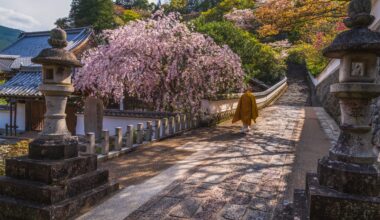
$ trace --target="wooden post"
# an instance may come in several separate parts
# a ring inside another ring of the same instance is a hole
[[[154,132],[154,136],[156,140],[159,140],[161,137],[161,121],[159,120],[155,120],[155,123],[154,128],[155,126]]]
[[[152,131],[153,133],[152,122],[150,121],[149,120],[146,124],[146,128],[145,139],[146,141],[151,142],[152,140]]]
[[[86,153],[92,154],[96,154],[95,136],[95,133],[93,132],[88,132],[86,135],[88,143],[87,142],[87,146]]]
[[[126,139],[126,145],[128,148],[132,148],[133,146],[133,125],[128,125],[127,128],[126,137],[127,141]]]
[[[104,155],[108,155],[109,151],[109,131],[107,130],[103,130],[102,133],[102,139],[103,137],[102,146],[102,154]]]
[[[137,135],[136,142],[137,144],[141,144],[143,143],[144,131],[143,133],[144,129],[143,131],[143,125],[142,123],[138,123],[137,126]]]
[[[122,128],[120,127],[116,127],[115,130],[115,149],[116,151],[120,151],[122,147]]]

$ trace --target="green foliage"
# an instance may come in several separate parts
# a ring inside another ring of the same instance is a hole
[[[133,10],[126,10],[123,12],[123,16],[122,18],[124,22],[127,22],[137,20],[141,18],[141,15],[135,11]]]
[[[1,50],[5,48],[15,41],[16,41],[21,32],[20,30],[12,29],[7,27],[1,26],[0,27],[0,50]]]
[[[279,56],[271,47],[261,43],[250,33],[235,26],[229,22],[212,22],[204,24],[200,23],[195,23],[196,30],[213,38],[215,42],[221,45],[228,45],[234,52],[240,56],[246,76],[247,80],[254,77],[266,83],[271,84],[276,82],[282,78],[285,74],[285,63],[277,56]]]
[[[93,26],[96,31],[100,31],[106,29],[113,29],[116,25],[114,15],[114,11],[113,4],[112,0],[73,0],[69,17],[75,27]]]
[[[187,12],[188,0],[171,0],[169,6],[168,10],[171,11],[177,11],[182,13],[186,13]]]
[[[200,3],[197,2],[195,6],[194,4],[194,10],[197,11],[206,11],[218,5],[222,0],[206,0],[208,1],[203,1]]]
[[[201,15],[197,20],[197,22],[203,23],[217,21],[222,21],[224,20],[223,16],[234,8],[238,9],[253,8],[254,6],[254,1],[250,0],[224,0],[214,7],[204,12],[203,11]]]
[[[28,152],[28,141],[21,141],[15,144],[8,144],[0,145],[0,176],[5,174],[5,159],[9,158],[22,156],[27,154]]]
[[[321,73],[328,63],[329,59],[325,58],[320,50],[315,49],[312,45],[303,43],[305,44],[300,44],[288,50],[288,53],[287,62],[292,62],[300,64],[305,64],[307,68],[310,72],[312,75],[316,76]]]

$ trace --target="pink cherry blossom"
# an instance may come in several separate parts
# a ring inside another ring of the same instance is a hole
[[[79,70],[73,79],[76,89],[88,95],[117,101],[126,95],[135,97],[153,107],[158,111],[166,111],[183,112],[195,114],[199,112],[202,98],[215,96],[216,94],[237,91],[243,86],[244,73],[241,66],[241,59],[226,46],[220,47],[210,38],[199,33],[193,32],[184,24],[178,21],[178,15],[173,13],[166,16],[160,10],[151,19],[132,22],[115,30],[108,30],[103,33],[107,43],[87,51],[82,60],[84,67]]]

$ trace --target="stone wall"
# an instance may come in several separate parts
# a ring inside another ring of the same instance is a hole
[[[340,109],[338,100],[335,96],[330,93],[330,86],[333,84],[338,82],[339,71],[337,71],[333,74],[332,74],[321,83],[317,86],[316,91],[317,96],[320,102],[325,109],[334,119],[340,125]],[[373,124],[373,130],[374,134],[373,139],[373,144],[380,148],[380,98],[373,102],[372,114]],[[379,82],[380,84],[380,79]]]
[[[325,109],[337,122],[338,123],[340,123],[340,111],[338,98],[337,98],[333,95],[330,92],[330,86],[333,84],[338,83],[339,71],[338,71],[333,74],[332,74],[316,87],[316,94],[320,102]]]

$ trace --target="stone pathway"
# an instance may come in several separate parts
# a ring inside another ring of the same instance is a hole
[[[203,130],[208,136],[190,136],[191,144],[186,144],[177,150],[189,150],[196,153],[152,178],[135,186],[129,186],[109,200],[79,219],[124,219],[128,220],[161,219],[253,219],[257,220],[275,219],[285,200],[290,199],[294,187],[299,185],[303,178],[292,175],[299,168],[303,166],[303,162],[308,160],[315,161],[328,150],[330,143],[319,124],[313,107],[305,107],[309,104],[308,88],[301,74],[294,74],[289,77],[289,89],[276,105],[267,108],[263,110],[251,134],[245,135],[238,133],[238,127],[227,122],[213,129]],[[321,144],[321,150],[314,151],[305,158],[298,152],[308,143],[301,141],[302,136],[309,138],[313,135],[315,145]],[[315,169],[316,162],[308,162],[308,169]],[[308,128],[306,134],[302,133],[304,128]],[[306,117],[313,118],[312,123]],[[319,132],[313,132],[317,128]]]
[[[206,161],[182,181],[173,183],[157,196],[142,206],[126,218],[131,220],[144,219],[177,219],[181,218],[190,219],[270,219],[278,203],[282,198],[287,188],[286,181],[287,177],[290,173],[294,159],[294,146],[300,136],[304,114],[302,107],[286,106],[274,106],[266,109],[262,114],[252,134],[233,140],[221,147],[218,152],[208,156]]]

